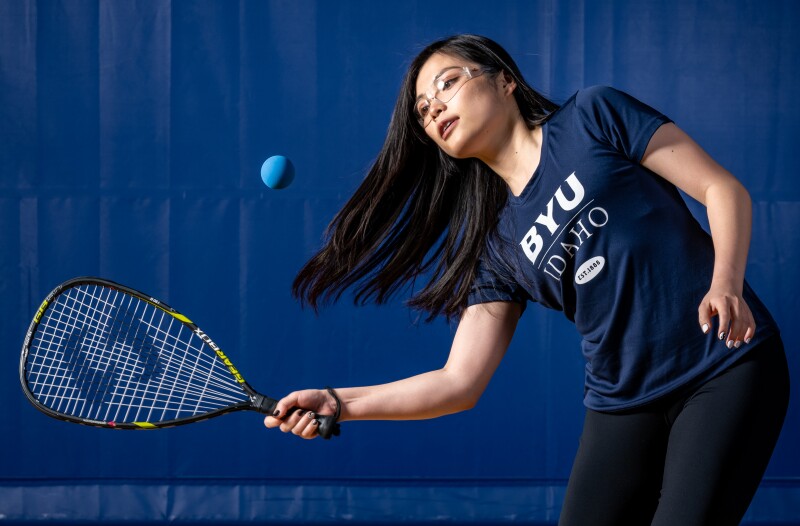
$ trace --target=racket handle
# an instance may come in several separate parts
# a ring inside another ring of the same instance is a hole
[[[329,415],[316,415],[316,419],[319,423],[318,434],[324,439],[329,439],[333,436],[340,436],[340,426],[336,421],[334,417]],[[253,399],[254,408],[260,412],[271,415],[273,414],[277,405],[278,401],[269,397],[260,394],[256,394]],[[302,409],[298,407],[293,407],[288,410],[287,414],[291,414]]]

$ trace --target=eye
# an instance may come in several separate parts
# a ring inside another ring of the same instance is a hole
[[[444,79],[440,79],[437,84],[438,91],[446,91],[453,87],[458,81],[460,77],[459,75],[454,75]]]
[[[428,101],[420,101],[416,107],[416,111],[420,117],[424,118],[425,117],[426,117],[429,111],[430,105],[426,102]]]

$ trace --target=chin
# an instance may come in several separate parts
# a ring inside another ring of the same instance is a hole
[[[466,159],[478,157],[475,153],[468,150],[469,149],[454,147],[444,147],[440,145],[440,149],[445,153],[451,157],[457,159]]]
[[[446,149],[443,149],[444,153],[445,153],[449,156],[456,159],[466,159],[471,157],[472,156],[461,154],[463,153],[457,152],[453,152]]]
[[[437,144],[440,150],[441,150],[449,156],[458,159],[465,159],[473,156],[469,155],[463,145],[456,140],[452,137],[446,142],[438,141],[437,140]]]
[[[478,138],[470,134],[466,136],[462,133],[458,133],[463,130],[456,130],[458,135],[449,136],[447,141],[438,141],[439,148],[451,157],[458,159],[479,158],[481,149],[479,144],[476,144]]]

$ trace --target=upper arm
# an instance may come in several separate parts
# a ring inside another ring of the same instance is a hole
[[[659,127],[650,140],[641,161],[642,165],[664,178],[693,198],[702,203],[707,205],[706,199],[708,188],[718,184],[732,184],[739,185],[738,181],[726,170],[715,161],[695,142],[684,132],[673,123],[666,123]]]
[[[480,396],[503,357],[510,343],[523,307],[516,302],[492,302],[472,305],[464,311],[455,335],[447,363],[444,368],[447,372],[455,375],[466,383],[476,398]]]

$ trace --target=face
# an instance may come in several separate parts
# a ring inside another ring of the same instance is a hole
[[[425,133],[446,153],[456,158],[483,157],[486,149],[491,147],[491,138],[511,114],[509,103],[516,107],[513,97],[513,82],[510,90],[508,80],[501,75],[488,74],[478,65],[450,55],[435,54],[428,59],[420,70],[416,83],[416,110],[423,118],[419,126],[424,126]]]

